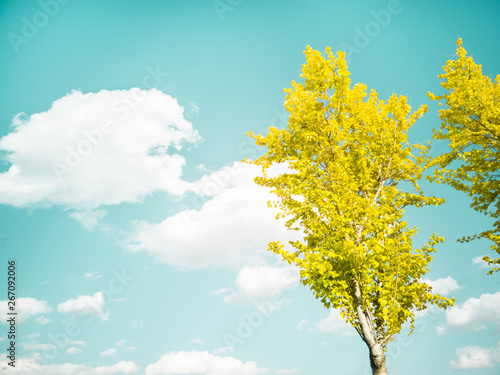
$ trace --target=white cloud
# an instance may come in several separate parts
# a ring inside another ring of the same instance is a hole
[[[310,331],[316,330],[327,333],[333,333],[342,336],[342,337],[347,336],[355,335],[356,333],[353,327],[343,319],[340,315],[340,309],[331,309],[328,317],[325,318],[315,324],[314,328],[311,328]]]
[[[302,319],[297,325],[297,330],[300,330],[305,327],[309,326],[309,322],[305,319]]]
[[[490,268],[490,267],[487,262],[484,261],[483,258],[485,255],[481,256],[480,256],[473,258],[473,265],[477,265],[482,268]]]
[[[445,278],[440,278],[436,280],[422,279],[422,282],[426,283],[432,287],[432,293],[442,295],[449,295],[457,290],[461,289],[457,282],[451,277],[449,276]]]
[[[202,343],[202,340],[198,338],[195,338],[191,340],[191,343],[200,344]]]
[[[230,346],[225,346],[227,347],[221,347],[212,351],[212,354],[218,355],[219,354],[223,354],[230,353],[234,352],[234,347]]]
[[[232,303],[246,305],[253,305],[257,302],[270,299],[273,296],[277,295],[285,290],[290,289],[298,285],[300,277],[298,268],[294,267],[277,267],[267,266],[249,267],[244,266],[239,272],[235,282],[238,290],[232,294],[228,295],[223,298],[226,303]]]
[[[15,309],[17,313],[16,319],[16,323],[21,323],[27,320],[32,316],[34,316],[48,313],[52,311],[52,308],[48,306],[47,302],[42,300],[38,300],[30,297],[22,297],[20,298],[16,298],[15,305]],[[0,301],[0,312],[2,316],[1,322],[6,325],[8,317],[7,312],[9,312],[8,300]]]
[[[268,190],[255,184],[253,178],[260,174],[260,167],[242,163],[235,163],[230,167],[225,167],[204,177],[190,185],[189,189],[197,194],[193,200],[193,204],[186,206],[186,209],[158,224],[139,221],[129,239],[128,249],[133,252],[144,251],[152,255],[158,260],[174,266],[194,269],[212,266],[238,269],[244,265],[251,266],[263,265],[268,242],[280,240],[284,245],[290,240],[295,240],[299,237],[297,231],[287,231],[282,221],[275,220],[277,210],[267,207],[267,201],[275,199]],[[199,196],[213,197],[197,210]]]
[[[42,325],[44,325],[50,322],[51,320],[47,318],[44,316],[40,316],[35,319],[36,322]]]
[[[102,352],[101,352],[99,356],[101,357],[105,357],[112,356],[116,354],[116,348],[110,348],[106,350]]]
[[[89,272],[85,273],[84,277],[90,279],[94,280],[98,279],[102,277],[99,272],[94,271],[93,272]]]
[[[190,116],[195,115],[197,115],[199,112],[199,108],[197,104],[193,102],[190,102],[189,105],[190,110],[189,113]]]
[[[232,289],[228,288],[221,288],[219,289],[214,290],[208,294],[210,295],[208,296],[214,296],[218,295],[225,294],[229,293]]]
[[[115,344],[117,346],[121,346],[125,344],[130,342],[130,340],[118,340],[120,341],[116,341]]]
[[[77,211],[70,213],[70,216],[78,221],[83,225],[85,229],[90,230],[94,229],[98,224],[100,219],[101,219],[106,215],[106,211],[98,209],[92,210],[87,209],[82,211]]]
[[[457,361],[453,360],[451,362],[452,369],[459,370],[473,369],[494,367],[496,363],[500,362],[500,341],[497,348],[486,348],[475,346],[468,346],[457,349],[456,352],[458,359]]]
[[[277,369],[275,372],[275,374],[294,374],[299,373],[299,370],[297,369]]]
[[[185,159],[175,152],[187,143],[196,143],[200,138],[197,132],[184,117],[183,109],[174,98],[157,90],[140,90],[136,88],[128,90],[118,90],[84,94],[74,91],[55,101],[48,111],[31,115],[19,114],[13,121],[13,131],[0,139],[0,151],[7,152],[6,159],[11,165],[8,171],[0,174],[0,203],[20,207],[32,206],[36,204],[61,205],[66,208],[84,211],[85,215],[75,217],[90,225],[103,213],[98,213],[93,217],[87,215],[100,206],[118,204],[122,202],[139,202],[145,196],[155,191],[163,191],[176,195],[183,194],[188,184],[180,179]]]
[[[81,340],[68,340],[68,344],[74,346],[86,346],[85,341]]]
[[[66,352],[67,354],[72,355],[81,353],[83,351],[79,348],[73,347],[71,347],[66,350]]]
[[[34,355],[26,358],[18,358],[16,362],[17,371],[14,374],[21,375],[30,375],[34,374],[39,375],[122,375],[135,374],[139,369],[135,363],[130,361],[122,361],[110,366],[90,367],[92,366],[69,364],[71,363],[44,365],[40,364],[39,355]],[[0,354],[0,369],[10,368],[6,354]]]
[[[145,371],[145,375],[172,375],[183,374],[187,375],[191,374],[204,375],[249,375],[264,374],[268,372],[268,369],[264,369],[258,368],[256,362],[250,361],[244,363],[239,360],[232,357],[221,357],[215,356],[205,351],[194,351],[188,352],[181,351],[177,352],[173,352],[163,355],[159,361],[146,367]]]
[[[108,320],[109,316],[109,310],[104,311],[104,296],[102,292],[97,292],[92,296],[79,296],[75,299],[71,299],[62,303],[57,306],[57,310],[62,313],[69,313],[73,314],[77,316],[82,315],[90,315],[95,316],[103,320]]]
[[[51,344],[40,344],[32,342],[33,343],[21,343],[21,345],[24,349],[32,351],[48,351],[56,349],[56,346],[55,346]]]
[[[461,305],[457,305],[446,311],[446,324],[437,328],[438,334],[447,334],[457,332],[477,331],[485,328],[489,324],[495,324],[498,330],[500,327],[500,292],[493,294],[484,294],[477,298],[470,298]]]
[[[124,350],[124,351],[129,352],[137,350],[139,348],[132,346],[128,347],[127,346]]]

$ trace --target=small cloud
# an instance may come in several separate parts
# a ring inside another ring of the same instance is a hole
[[[197,167],[196,165],[196,169],[203,172],[207,170],[205,165],[202,163],[203,164],[199,164]]]
[[[79,296],[75,299],[71,299],[65,302],[61,303],[57,306],[57,310],[62,313],[68,313],[72,314],[76,316],[86,315],[95,316],[103,320],[109,320],[109,309],[106,311],[104,311],[104,296],[102,292],[97,292],[92,296]]]
[[[457,349],[456,352],[458,359],[457,361],[453,360],[450,363],[454,370],[463,370],[495,367],[495,363],[500,362],[500,341],[496,348],[487,348],[475,346],[468,346]]]
[[[120,346],[125,344],[131,341],[129,340],[118,340],[120,341],[116,341],[115,344],[116,346]]]
[[[112,356],[116,354],[116,348],[111,348],[109,349],[104,351],[100,353],[99,357],[105,357]]]
[[[270,371],[265,368],[259,368],[255,362],[251,361],[244,362],[232,357],[220,357],[213,355],[206,351],[193,351],[189,352],[177,351],[165,354],[156,362],[147,366],[144,371],[144,375],[170,374],[195,374],[216,375],[223,374],[240,374],[251,375],[265,374]]]
[[[47,344],[29,343],[21,343],[21,346],[25,349],[31,351],[50,351],[56,349],[56,346],[55,346],[51,344]]]
[[[43,281],[40,285],[44,285],[50,282],[48,281],[50,280],[45,280],[47,281]]]
[[[299,370],[295,369],[279,369],[275,371],[275,374],[294,374],[299,373]]]
[[[436,280],[424,279],[421,281],[432,287],[432,292],[436,294],[444,295],[448,295],[452,294],[457,290],[461,289],[457,282],[451,277],[449,276],[445,278],[440,278]]]
[[[50,322],[51,320],[43,316],[40,316],[35,319],[36,322],[42,325],[44,325]]]
[[[222,298],[227,303],[245,305],[254,305],[259,302],[271,299],[272,296],[278,295],[284,291],[296,287],[299,283],[300,275],[297,267],[275,267],[266,265],[254,267],[244,266],[239,272],[235,282],[237,287],[237,291]],[[275,306],[278,308],[281,306]]]
[[[213,352],[212,350],[212,354],[219,355],[217,354],[221,354],[232,353],[234,351],[234,347],[230,346],[226,346],[228,347],[223,347],[216,349]]]
[[[193,338],[195,339],[191,340],[191,343],[200,344],[202,344],[202,340],[198,338]]]
[[[100,278],[101,277],[103,276],[101,275],[97,272],[87,272],[84,276],[89,279],[95,280]]]
[[[98,225],[100,220],[106,215],[106,210],[84,210],[82,211],[76,211],[71,213],[70,216],[78,221],[83,225],[85,229],[91,231]]]
[[[129,352],[137,350],[138,348],[134,346],[131,346],[126,348],[125,347],[124,351]]]
[[[327,317],[316,323],[314,327],[309,330],[312,331],[318,331],[328,333],[333,333],[342,336],[342,337],[347,336],[355,335],[355,331],[353,327],[342,318],[338,309],[331,309],[328,317]]]
[[[66,352],[67,354],[72,355],[81,353],[83,351],[79,348],[73,347],[71,347],[66,350]]]
[[[199,113],[199,108],[197,104],[193,102],[190,102],[189,105],[189,110],[190,108],[189,115],[189,116],[196,115]]]
[[[229,288],[221,288],[219,289],[214,290],[208,294],[210,295],[208,296],[214,296],[228,293],[233,289]]]
[[[85,341],[81,340],[68,340],[68,344],[74,346],[83,346],[81,347],[85,346]]]
[[[500,329],[500,292],[493,294],[486,293],[477,298],[470,298],[460,305],[456,305],[445,311],[446,320],[446,324],[437,328],[438,334],[446,334],[460,332],[478,331],[487,328],[487,325],[491,324],[495,325],[497,330]]]
[[[39,300],[29,297],[22,297],[16,299],[17,315],[17,323],[21,323],[27,320],[32,316],[42,315],[48,313],[52,311],[52,308],[48,306],[47,302]],[[0,314],[5,314],[0,321],[4,324],[7,324],[8,314],[7,316],[8,308],[8,300],[0,301]]]
[[[480,256],[473,258],[473,265],[477,265],[481,268],[490,268],[490,267],[487,262],[486,262],[482,259],[486,256],[484,255],[482,256]]]
[[[300,330],[305,327],[309,325],[310,324],[306,319],[302,319],[298,324],[297,326],[297,330]]]

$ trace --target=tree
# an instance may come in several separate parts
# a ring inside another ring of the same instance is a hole
[[[281,255],[285,261],[300,267],[301,283],[308,286],[327,308],[341,308],[341,316],[355,328],[368,347],[373,374],[387,374],[384,348],[402,328],[403,323],[410,321],[413,332],[414,310],[424,310],[430,302],[446,309],[454,301],[431,293],[431,287],[419,279],[427,272],[434,246],[443,240],[435,234],[422,248],[412,251],[412,238],[416,232],[416,228],[409,228],[402,217],[406,206],[440,205],[443,199],[424,196],[417,182],[422,175],[424,162],[428,148],[422,145],[410,145],[407,140],[407,131],[426,110],[425,105],[412,114],[406,98],[393,94],[387,102],[378,99],[376,92],[366,93],[366,86],[359,83],[350,88],[350,80],[344,53],[340,51],[334,56],[329,47],[325,56],[308,46],[305,52],[307,63],[303,65],[302,74],[305,84],[292,82],[292,88],[287,89],[285,107],[289,113],[288,125],[284,130],[270,127],[267,136],[249,134],[261,146],[267,146],[267,152],[252,163],[262,166],[262,176],[254,178],[257,184],[270,188],[278,199],[268,204],[281,209],[278,217],[286,218],[286,225],[289,229],[303,231],[303,240],[292,242],[293,253],[278,242],[270,243],[268,249]],[[275,177],[268,176],[268,169],[271,165],[284,163],[288,168],[287,172]]]
[[[434,139],[448,140],[449,151],[433,159],[430,166],[438,166],[429,180],[447,184],[458,190],[464,192],[472,198],[471,208],[495,219],[492,228],[472,236],[465,236],[457,241],[464,242],[481,238],[489,239],[494,243],[490,248],[500,254],[500,143],[500,74],[496,78],[496,82],[492,82],[490,78],[482,74],[481,65],[477,65],[462,46],[462,39],[457,39],[457,60],[449,60],[443,68],[444,73],[440,74],[441,85],[447,92],[441,96],[428,93],[431,99],[439,102],[441,107],[443,99],[447,108],[439,110],[442,122],[440,130],[434,132]],[[491,265],[500,265],[500,258],[493,260],[486,256],[482,258]],[[489,274],[500,270],[500,267],[494,267]]]

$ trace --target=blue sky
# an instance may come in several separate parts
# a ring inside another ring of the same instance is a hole
[[[428,90],[438,94],[440,69],[454,54],[458,36],[489,77],[499,74],[500,3],[496,1],[263,1],[259,0],[143,1],[46,0],[23,2],[5,0],[0,5],[0,68],[4,75],[0,91],[0,280],[6,280],[7,260],[16,260],[18,309],[17,371],[6,369],[6,334],[1,335],[0,372],[8,374],[369,374],[368,350],[355,332],[341,321],[336,311],[327,311],[298,280],[297,271],[265,251],[268,241],[292,239],[265,204],[271,195],[251,182],[258,170],[239,161],[262,153],[245,132],[263,133],[268,126],[286,126],[283,89],[299,78],[305,46],[348,50],[352,81],[364,83],[384,100],[394,93],[406,95],[414,109],[427,103],[430,111],[410,130],[410,141],[425,143],[440,124],[436,105],[427,98]],[[488,241],[459,244],[456,239],[490,226],[491,221],[469,208],[470,199],[448,187],[421,182],[425,192],[446,198],[444,206],[409,210],[405,219],[420,230],[414,244],[422,244],[434,231],[444,238],[426,276],[435,289],[457,300],[456,307],[448,312],[432,310],[417,320],[415,334],[397,336],[387,352],[389,373],[498,374],[500,367],[500,281],[498,275],[486,276],[487,268],[476,259],[490,253]],[[445,152],[446,145],[438,142],[432,153]],[[5,309],[7,284],[0,305]],[[0,324],[7,333],[6,317]]]

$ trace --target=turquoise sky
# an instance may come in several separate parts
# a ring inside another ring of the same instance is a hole
[[[485,1],[295,1],[231,0],[179,1],[55,0],[25,1],[3,0],[0,5],[0,159],[0,286],[3,290],[0,305],[5,310],[7,295],[7,260],[16,260],[18,309],[16,371],[7,367],[7,317],[0,322],[0,374],[307,374],[370,374],[366,344],[332,311],[327,311],[308,289],[298,284],[297,271],[265,251],[268,241],[292,239],[265,204],[270,196],[251,181],[257,170],[239,161],[262,153],[244,133],[263,133],[268,126],[286,126],[283,89],[298,79],[307,44],[323,52],[327,46],[347,50],[352,82],[363,82],[385,100],[393,93],[406,95],[414,109],[426,103],[430,110],[410,131],[410,142],[428,142],[440,124],[436,105],[427,98],[427,91],[440,92],[438,75],[446,61],[454,56],[457,37],[490,78],[500,74],[500,1]],[[500,370],[500,280],[498,274],[489,277],[480,256],[491,255],[487,240],[462,245],[455,240],[488,227],[491,221],[469,208],[470,199],[450,188],[421,182],[425,192],[446,198],[444,206],[408,210],[406,220],[420,229],[414,245],[419,246],[434,232],[446,238],[432,261],[427,279],[438,291],[456,299],[456,307],[448,312],[432,310],[416,321],[415,335],[400,334],[387,352],[389,373],[411,375],[425,373],[494,375]],[[433,148],[435,155],[447,149],[442,142]]]

